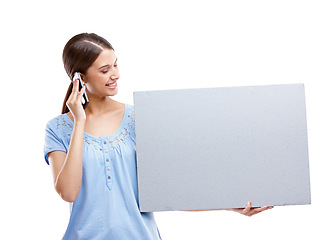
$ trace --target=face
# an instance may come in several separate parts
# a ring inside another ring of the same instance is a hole
[[[99,97],[113,96],[118,93],[117,82],[120,76],[119,71],[117,64],[117,58],[113,50],[104,49],[99,55],[95,62],[90,66],[86,72],[86,74],[82,74],[82,78],[85,83],[88,96],[93,95]]]

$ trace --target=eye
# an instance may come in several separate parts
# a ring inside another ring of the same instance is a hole
[[[107,70],[103,70],[102,73],[105,74],[108,72],[108,68]]]

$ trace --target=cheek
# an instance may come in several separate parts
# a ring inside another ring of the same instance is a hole
[[[107,74],[100,73],[102,74],[99,74],[95,80],[97,80],[94,82],[97,82],[99,84],[103,84],[104,85],[107,81],[108,77]]]
[[[94,92],[105,87],[105,85],[108,81],[109,77],[105,74],[102,73],[100,74],[92,76],[94,77],[89,79],[88,83],[86,83],[87,90],[92,93],[93,92]]]

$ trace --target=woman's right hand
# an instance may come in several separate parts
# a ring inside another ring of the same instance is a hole
[[[79,93],[79,81],[76,79],[75,79],[73,84],[73,88],[71,93],[66,103],[66,104],[70,110],[70,111],[73,116],[75,122],[85,121],[86,119],[86,115],[82,105],[82,97],[85,91],[85,87],[84,85]]]

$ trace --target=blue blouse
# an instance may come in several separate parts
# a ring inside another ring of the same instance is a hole
[[[125,110],[124,117],[119,128],[116,133],[110,136],[96,137],[84,132],[83,157],[83,174],[80,192],[76,200],[70,204],[71,215],[68,226],[63,239],[76,240],[112,240],[154,240],[161,239],[153,214],[139,211],[138,200],[136,162],[135,127],[134,116],[134,107],[125,103]],[[68,151],[69,145],[74,124],[67,114],[62,114],[51,120],[47,123],[46,130],[44,152],[45,159],[48,165],[48,153],[54,151]]]

